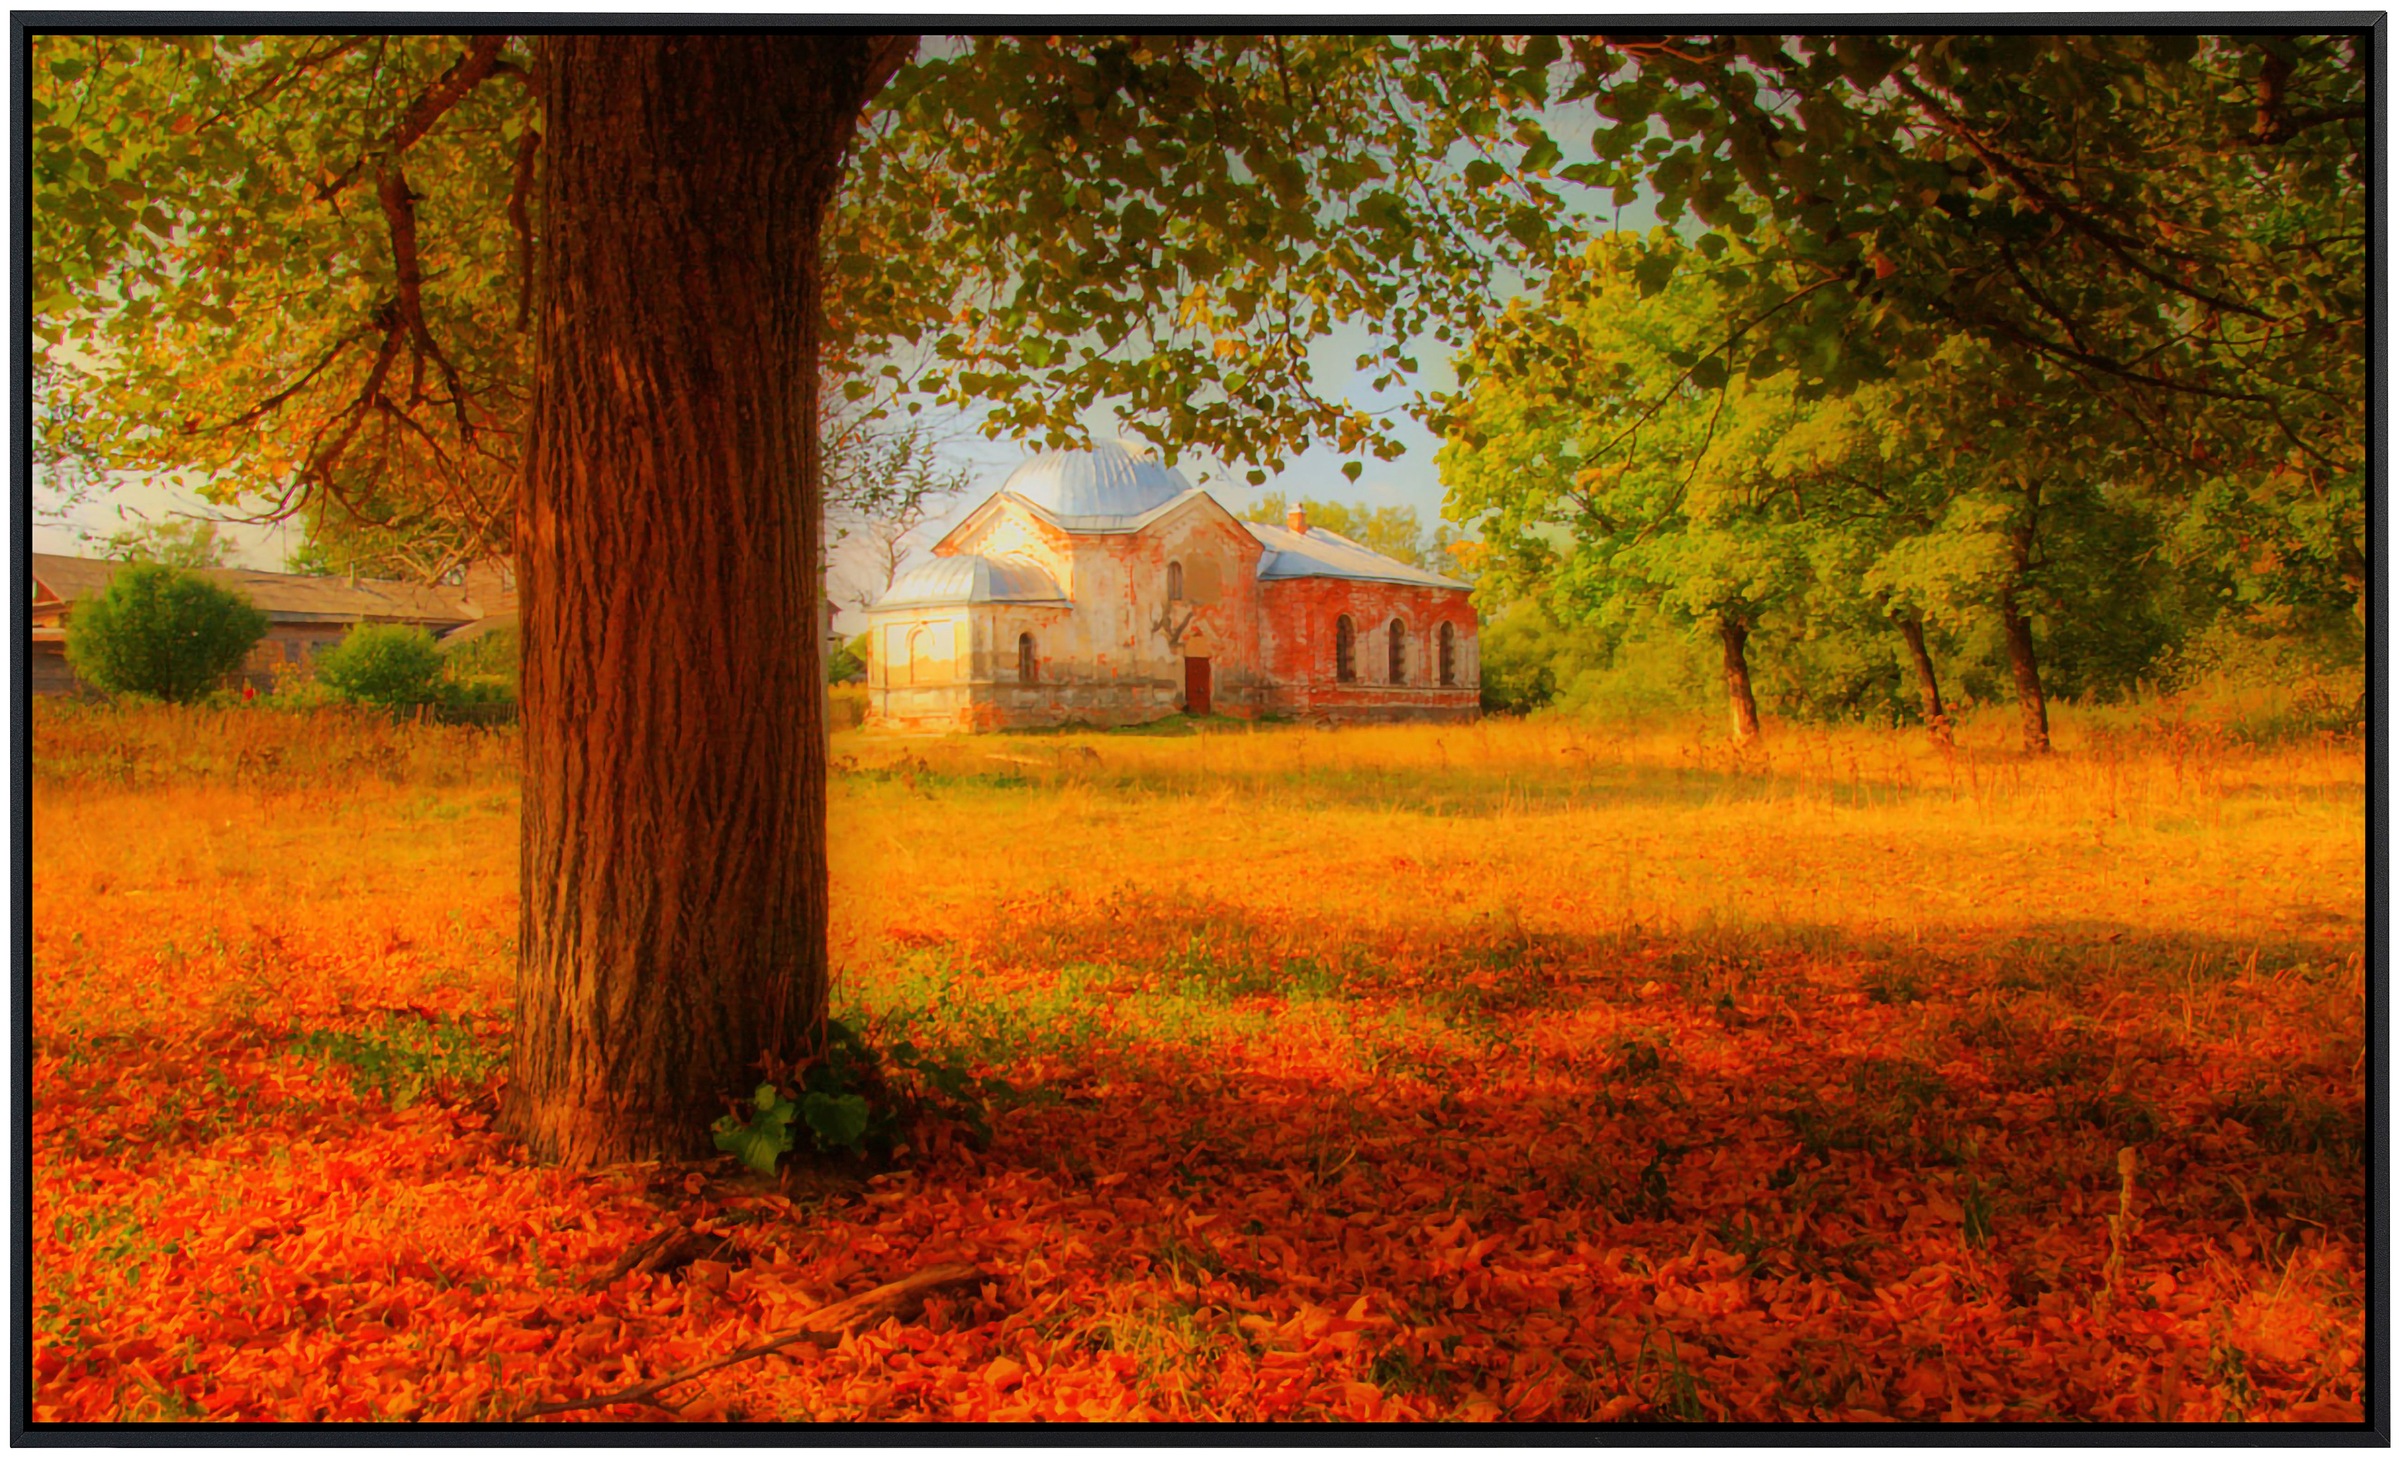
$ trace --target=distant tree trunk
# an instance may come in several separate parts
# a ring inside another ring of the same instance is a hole
[[[708,1125],[755,1080],[761,1054],[801,1055],[820,1039],[827,996],[823,706],[816,592],[818,236],[859,111],[911,48],[884,36],[544,36],[537,57],[545,107],[537,363],[518,530],[523,622],[522,900],[514,1060],[504,1120],[539,1158],[581,1165],[690,1154],[708,1148]]]
[[[2023,746],[2028,753],[2047,754],[2051,749],[2046,712],[2046,701],[2038,671],[2031,621],[2022,611],[2020,595],[2029,571],[2039,503],[2039,487],[2027,482],[2025,507],[2009,534],[2010,574],[2000,599],[2002,625],[2020,708]]]
[[[2337,565],[2345,583],[2354,593],[2353,613],[2362,626],[2366,624],[2368,613],[2368,568],[2365,556],[2354,541],[2345,538],[2337,547]]]
[[[1760,724],[1745,653],[1745,647],[1749,631],[1746,623],[1730,614],[1719,614],[1718,626],[1723,652],[1723,664],[1730,705],[1733,737],[1737,744],[1749,744],[1759,736]]]
[[[1922,616],[1911,611],[1894,611],[1893,617],[1908,647],[1917,678],[1923,713],[1931,735],[1938,743],[1952,743],[1952,728],[1943,703],[1934,664],[1926,647]]]

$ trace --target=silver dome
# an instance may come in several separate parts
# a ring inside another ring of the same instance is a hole
[[[1064,602],[1065,594],[1047,572],[1035,563],[1015,558],[994,558],[973,554],[935,557],[904,574],[871,606],[875,609],[999,602]]]
[[[1040,453],[1017,467],[1003,482],[1002,488],[1063,519],[1136,518],[1195,489],[1180,472],[1161,463],[1146,447],[1132,448],[1115,441],[1095,441],[1090,450],[1057,450]]]

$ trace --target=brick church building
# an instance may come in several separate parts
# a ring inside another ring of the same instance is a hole
[[[869,723],[901,728],[974,729],[1081,722],[1108,725],[1148,722],[1177,712],[1344,722],[1473,718],[1480,700],[1476,621],[1465,584],[1379,554],[1292,513],[1284,527],[1243,522],[1144,447],[1099,442],[1089,451],[1051,451],[1029,459],[931,546],[931,559],[902,575],[870,608]]]

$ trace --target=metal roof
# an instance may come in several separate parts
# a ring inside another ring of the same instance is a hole
[[[521,622],[519,610],[513,608],[502,612],[494,613],[450,630],[439,636],[439,646],[446,649],[474,641],[498,632],[519,630]]]
[[[1243,523],[1266,549],[1257,570],[1260,582],[1301,578],[1328,577],[1468,590],[1468,585],[1381,554],[1339,534],[1313,525],[1305,534],[1264,523]]]
[[[432,624],[464,623],[477,617],[458,590],[419,583],[309,576],[231,568],[198,569],[197,575],[246,595],[254,606],[272,618],[347,621],[393,621]],[[35,585],[70,603],[100,594],[124,562],[34,552],[32,562]]]
[[[1036,455],[1013,470],[999,488],[1043,509],[1069,528],[1141,516],[1195,489],[1180,472],[1160,462],[1148,447],[1096,440],[1090,450],[1052,450]]]
[[[1079,536],[1137,532],[1202,496],[1232,515],[1210,492],[1191,485],[1178,471],[1160,464],[1148,447],[1103,441],[1088,451],[1047,451],[1016,467],[995,493],[963,503],[929,534],[937,545],[949,539],[1004,497],[1013,497],[1040,519]],[[1323,577],[1386,582],[1467,591],[1468,585],[1380,554],[1342,535],[1315,526],[1303,535],[1276,525],[1242,522],[1264,549],[1256,571],[1260,581]],[[897,582],[877,607],[1005,599],[971,599],[957,594],[967,589],[954,585],[941,589],[951,595],[901,601]],[[903,583],[942,563],[972,560],[963,556],[935,557],[904,563]],[[1050,597],[1064,601],[1052,583]]]
[[[1023,497],[1013,497],[1039,518],[1073,534],[1082,535],[1130,534],[1138,532],[1168,515],[1200,500],[1222,507],[1209,492],[1199,488],[1191,488],[1157,505],[1132,515],[1062,515]],[[998,493],[988,501],[997,501],[1014,493]],[[962,526],[977,513],[971,512],[959,522]]]
[[[959,554],[934,558],[901,576],[872,606],[871,610],[905,607],[956,605],[991,602],[1067,602],[1066,594],[1043,568],[1024,559]]]

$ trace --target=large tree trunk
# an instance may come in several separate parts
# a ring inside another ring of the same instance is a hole
[[[2000,611],[2006,644],[2020,708],[2023,747],[2028,753],[2047,754],[2051,749],[2046,711],[2046,701],[2038,671],[2031,621],[2021,610],[2020,594],[2029,570],[2039,502],[2039,488],[2027,482],[2025,508],[2009,533],[2010,574],[2000,599]]]
[[[1922,617],[1914,612],[1902,610],[1894,612],[1893,617],[1909,650],[1918,683],[1923,713],[1931,735],[1940,744],[1952,743],[1952,728],[1942,700],[1935,668],[1926,645]]]
[[[1732,615],[1720,615],[1718,619],[1719,634],[1723,651],[1723,664],[1730,705],[1733,738],[1737,744],[1748,744],[1758,737],[1760,730],[1759,719],[1745,652],[1748,630],[1747,624]]]
[[[522,887],[515,1054],[504,1119],[538,1157],[581,1165],[706,1150],[709,1124],[756,1079],[762,1054],[801,1055],[820,1037],[827,995],[823,704],[816,599],[818,236],[859,111],[908,51],[885,36],[545,36],[537,65],[545,103],[537,366],[517,543],[524,625]]]

